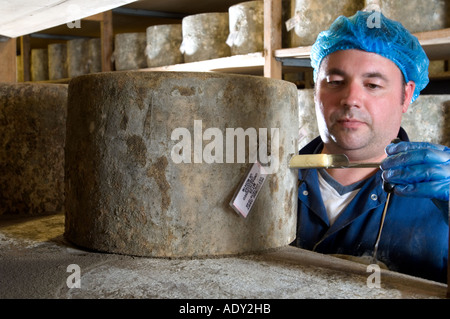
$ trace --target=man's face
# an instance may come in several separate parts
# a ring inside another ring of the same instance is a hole
[[[392,61],[377,54],[356,50],[335,51],[322,61],[318,74],[315,91],[316,114],[318,121],[320,134],[325,144],[324,150],[330,153],[345,153],[352,160],[359,160],[379,158],[384,156],[384,148],[397,136],[401,122],[402,113],[406,112],[414,90],[414,83],[410,82],[404,87],[403,77],[401,71]]]

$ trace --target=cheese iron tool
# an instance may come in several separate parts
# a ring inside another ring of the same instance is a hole
[[[314,168],[357,168],[372,167],[377,168],[382,164],[377,162],[350,162],[348,158],[345,154],[306,154],[304,155],[293,155],[290,159],[289,164],[289,168],[309,169]]]

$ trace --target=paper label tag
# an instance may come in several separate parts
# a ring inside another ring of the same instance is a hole
[[[301,18],[300,14],[297,14],[292,17],[293,18],[288,19],[285,23],[287,31],[289,31],[293,29],[299,22],[300,24]]]
[[[306,126],[303,126],[299,129],[298,142],[301,142],[303,139],[307,137],[308,133],[306,128],[304,127]]]
[[[266,174],[263,167],[259,162],[255,162],[251,167],[247,174],[246,174],[245,178],[238,188],[230,203],[230,205],[236,212],[240,214],[245,218],[250,212],[252,208],[268,174]]]
[[[182,42],[180,46],[179,50],[183,55],[186,51],[186,41],[182,41]]]
[[[237,37],[239,33],[240,32],[234,31],[230,33],[229,34],[227,38],[226,43],[229,47],[232,47],[234,44]]]

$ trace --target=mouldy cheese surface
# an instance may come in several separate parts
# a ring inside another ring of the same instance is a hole
[[[289,82],[253,76],[229,75],[216,73],[176,72],[115,72],[82,76],[72,80],[69,86],[69,109],[67,125],[66,168],[66,238],[78,245],[102,251],[145,256],[178,257],[234,254],[267,249],[287,245],[294,239],[296,226],[297,172],[288,168],[289,156],[296,153],[298,118],[296,86]],[[259,146],[266,143],[275,161],[275,153],[279,154],[279,167],[268,176],[249,215],[245,219],[234,211],[228,204],[250,165],[247,154],[244,164],[236,160],[237,145],[244,145],[246,154],[251,150],[249,143],[239,144],[236,137],[235,148],[227,148],[226,130],[239,128],[257,132]],[[212,131],[216,132],[214,138],[215,152],[210,151]],[[210,164],[206,158],[210,154],[218,156]],[[258,133],[260,129],[268,129],[267,138]],[[227,152],[232,152],[233,161],[227,162]],[[181,141],[186,143],[182,149],[176,147]],[[272,129],[278,129],[279,135],[272,135]],[[186,161],[177,161],[182,154]],[[198,154],[201,161],[193,163]]]

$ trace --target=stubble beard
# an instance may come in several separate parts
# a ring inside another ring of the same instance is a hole
[[[382,139],[377,138],[370,116],[358,110],[342,110],[332,114],[330,117],[330,124],[325,135],[324,141],[326,145],[327,150],[333,153],[343,153],[355,160],[363,160],[366,158],[370,158],[380,156],[380,152],[384,152],[384,146],[380,146],[380,140]],[[343,127],[338,121],[345,118],[355,120],[356,120],[362,123],[356,128]]]

